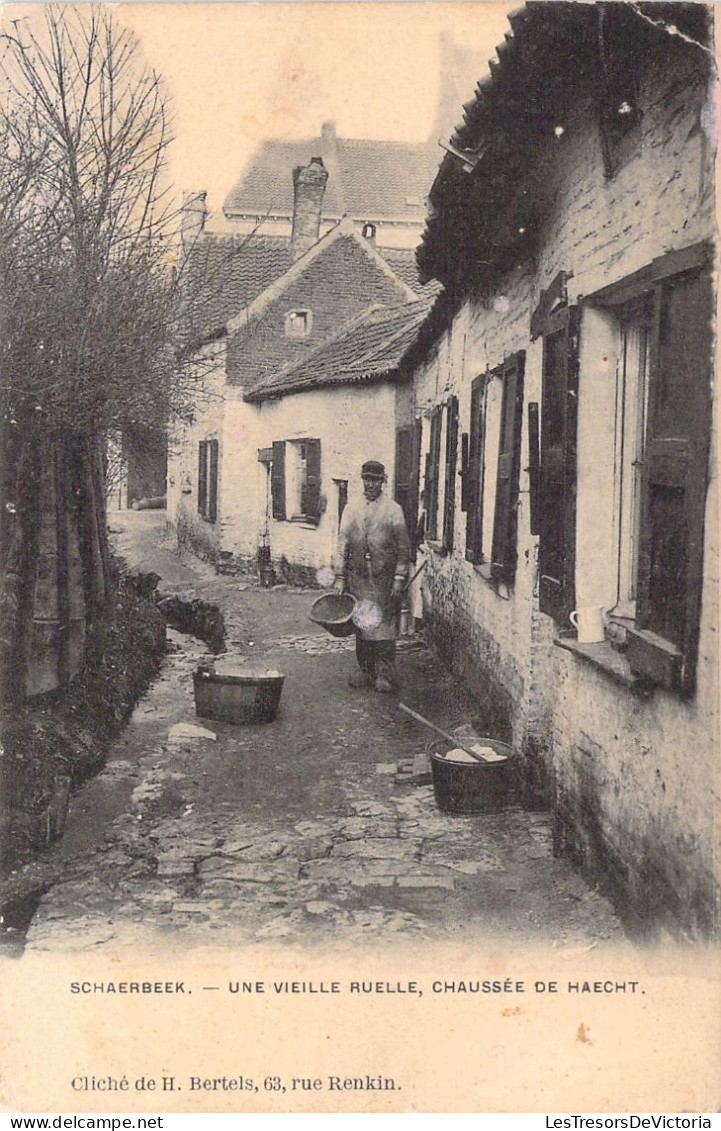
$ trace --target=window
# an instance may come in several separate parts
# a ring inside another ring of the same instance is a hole
[[[199,442],[198,489],[198,512],[206,521],[215,522],[217,517],[218,482],[218,439]]]
[[[614,471],[613,586],[616,602],[610,613],[626,627],[627,657],[632,670],[667,688],[691,694],[694,690],[702,587],[704,517],[710,443],[713,291],[706,244],[664,256],[629,279],[605,289],[587,300],[608,318],[616,336],[615,413],[612,454]]]
[[[301,520],[314,524],[320,522],[321,510],[320,479],[320,439],[315,439],[274,441],[271,475],[272,516],[279,520]]]
[[[501,366],[474,380],[471,391],[471,412],[464,475],[463,499],[466,511],[466,559],[477,565],[487,567],[487,576],[495,582],[512,582],[515,576],[521,439],[525,353],[521,351],[507,358]]]
[[[651,331],[652,307],[646,299],[624,307],[619,318],[619,352],[616,380],[615,452],[616,456],[616,514],[618,557],[615,613],[634,619],[638,577],[642,472],[645,441],[648,395],[649,336]]]
[[[305,338],[311,333],[313,320],[312,317],[312,311],[308,309],[299,309],[287,312],[285,316],[285,333],[286,337],[295,338]]]

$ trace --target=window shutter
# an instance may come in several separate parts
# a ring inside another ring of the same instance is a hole
[[[482,559],[482,513],[483,449],[483,402],[485,383],[484,377],[479,376],[472,382],[471,401],[471,415],[469,431],[469,446],[468,469],[466,480],[467,513],[466,530],[466,559],[474,563],[479,563]]]
[[[447,419],[446,442],[444,510],[443,521],[443,535],[442,542],[444,551],[449,552],[453,549],[455,510],[455,486],[457,466],[458,436],[458,400],[457,396],[451,396],[447,403]]]
[[[310,522],[319,523],[321,515],[320,504],[321,469],[321,444],[320,439],[308,439],[306,443],[306,465],[305,516]]]
[[[521,351],[505,360],[503,368],[503,389],[501,425],[494,519],[491,570],[493,580],[511,582],[515,575],[517,555],[517,523],[519,492],[520,453],[523,412],[523,384],[525,361],[525,353]]]
[[[539,410],[538,402],[530,402],[528,406],[528,454],[529,498],[529,513],[530,533],[537,536],[540,530],[540,517],[539,513],[540,501],[540,443]]]
[[[694,691],[702,585],[704,519],[710,439],[712,350],[713,285],[708,271],[661,281],[654,292],[654,329],[652,337],[647,431],[642,470],[641,539],[639,558],[636,628],[628,631],[628,658],[632,668],[668,688],[677,687],[687,695]]]
[[[576,469],[578,370],[578,307],[563,307],[547,317],[544,328],[541,440],[541,492],[539,522],[539,608],[565,626],[575,601]]]
[[[198,513],[204,516],[206,512],[207,499],[208,495],[207,491],[208,481],[208,445],[206,441],[200,441],[198,449],[198,480],[197,503]]]
[[[461,434],[461,467],[460,471],[461,483],[461,511],[466,514],[468,510],[469,459],[469,434],[465,432]]]
[[[438,406],[432,413],[430,423],[430,445],[426,467],[426,499],[428,519],[428,537],[433,540],[438,538],[438,520],[440,452],[442,413],[442,406]]]
[[[415,420],[412,430],[411,473],[408,522],[409,526],[409,533],[412,543],[417,540],[419,505],[420,459],[422,436],[422,421],[420,417]]]
[[[272,447],[271,487],[272,507],[272,517],[281,521],[286,518],[285,475],[285,441],[274,441]]]
[[[208,455],[208,494],[207,517],[212,521],[216,521],[217,515],[218,485],[219,449],[218,439],[213,439],[207,443]]]
[[[409,533],[412,533],[411,517],[410,512],[412,472],[413,442],[413,429],[407,426],[396,429],[395,456],[394,499],[402,508]]]

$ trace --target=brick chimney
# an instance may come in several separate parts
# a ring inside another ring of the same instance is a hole
[[[191,247],[204,230],[208,212],[206,201],[207,192],[183,192],[181,219],[181,235],[183,243],[187,249]]]
[[[293,169],[294,203],[291,243],[291,257],[294,262],[308,251],[319,239],[322,207],[328,174],[321,157],[313,157],[307,166],[299,166]]]

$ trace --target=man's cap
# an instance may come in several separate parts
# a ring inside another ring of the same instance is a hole
[[[369,460],[362,465],[361,472],[361,476],[364,476],[380,478],[385,478],[386,474],[385,467],[381,462],[374,460]]]

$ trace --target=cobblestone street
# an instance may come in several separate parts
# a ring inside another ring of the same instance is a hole
[[[65,837],[50,850],[62,858],[63,878],[42,899],[27,936],[28,949],[60,952],[134,946],[233,946],[262,942],[383,942],[400,936],[468,942],[492,937],[566,947],[618,946],[625,936],[609,903],[585,883],[567,862],[552,856],[550,817],[511,805],[501,813],[459,818],[439,812],[423,765],[430,734],[399,711],[394,698],[348,689],[346,679],[354,665],[353,642],[329,637],[307,619],[314,592],[288,588],[260,589],[252,578],[218,577],[208,566],[175,556],[163,542],[164,513],[123,514],[117,548],[135,568],[161,573],[160,590],[220,605],[225,619],[228,650],[279,669],[286,677],[277,720],[264,726],[233,726],[195,718],[192,672],[208,652],[204,643],[170,629],[168,655],[161,673],[110,752],[106,768],[73,798]],[[400,641],[398,665],[405,701],[444,727],[473,721],[473,705],[418,637]]]

